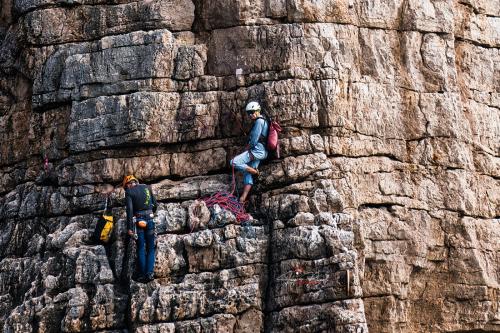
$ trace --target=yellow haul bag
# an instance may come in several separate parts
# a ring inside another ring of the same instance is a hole
[[[109,242],[110,239],[113,226],[113,216],[107,215],[103,215],[102,217],[104,218],[105,222],[104,226],[100,234],[100,240],[105,243]]]
[[[98,244],[101,243],[107,244],[110,240],[114,223],[113,222],[113,217],[110,209],[108,209],[108,199],[106,199],[106,203],[104,212],[99,218],[96,225],[92,238],[94,242]]]

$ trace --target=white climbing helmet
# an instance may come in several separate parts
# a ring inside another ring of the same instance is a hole
[[[254,102],[249,102],[246,106],[245,111],[248,113],[260,112],[261,110],[260,104],[258,102],[252,101]]]

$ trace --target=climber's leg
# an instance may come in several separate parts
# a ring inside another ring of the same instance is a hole
[[[240,197],[240,202],[245,202],[253,184],[253,178],[252,174],[254,175],[258,175],[258,171],[257,168],[260,163],[260,160],[255,159],[247,163],[248,168],[255,171],[256,172],[253,172],[247,169],[243,174],[244,174],[243,183],[244,181],[244,186],[242,195]]]
[[[147,229],[145,232],[145,240],[146,250],[147,254],[146,255],[145,274],[148,280],[152,280],[154,275],[155,251],[155,236],[154,223],[153,219],[147,219]]]
[[[252,185],[248,184],[246,185],[244,185],[243,192],[241,196],[240,197],[239,201],[242,203],[244,203],[246,200],[249,193],[251,189]]]
[[[139,272],[139,279],[145,278],[146,274],[146,265],[145,238],[145,234],[144,230],[139,229],[138,231],[137,229],[137,240],[136,244],[137,248],[137,257]]]
[[[249,163],[252,159],[251,154],[247,151],[244,152],[236,156],[230,161],[230,165],[235,167],[234,168],[237,170],[242,171],[244,172],[248,166],[247,163]]]

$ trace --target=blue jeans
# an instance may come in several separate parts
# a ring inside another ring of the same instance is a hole
[[[137,256],[138,260],[139,272],[141,276],[147,276],[153,274],[155,259],[155,232],[154,220],[150,218],[138,218],[137,221],[144,220],[148,223],[145,229],[137,227]]]
[[[253,185],[253,178],[251,174],[246,171],[246,168],[249,167],[256,169],[260,163],[260,159],[252,159],[248,150],[234,157],[230,162],[230,165],[234,165],[235,169],[241,171],[243,174],[243,183],[246,185]]]

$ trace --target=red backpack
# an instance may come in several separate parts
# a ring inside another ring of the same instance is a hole
[[[276,158],[280,158],[279,145],[279,140],[278,136],[282,129],[278,122],[274,120],[270,119],[269,120],[269,128],[267,140],[267,149],[270,151],[275,151],[276,153]]]

